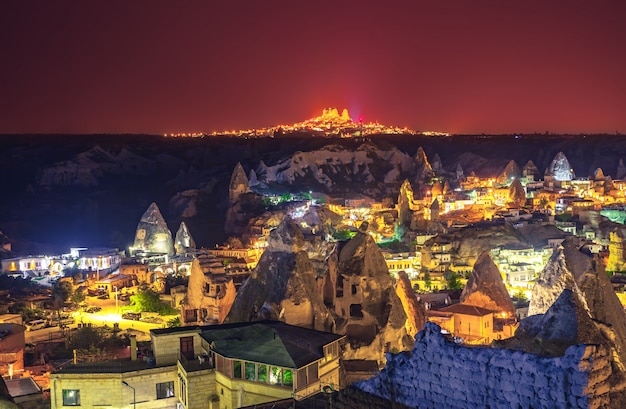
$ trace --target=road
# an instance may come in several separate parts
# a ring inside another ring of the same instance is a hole
[[[138,341],[150,341],[149,331],[153,329],[165,327],[168,320],[175,318],[177,316],[168,316],[160,317],[164,322],[160,324],[155,324],[141,321],[121,319],[121,311],[122,307],[127,306],[128,302],[119,301],[116,310],[116,304],[115,299],[100,300],[95,297],[87,297],[85,300],[88,306],[97,306],[103,309],[97,313],[87,313],[81,310],[70,313],[76,322],[68,326],[70,327],[64,331],[71,331],[78,328],[79,324],[85,325],[90,323],[94,326],[102,326],[106,325],[112,327],[116,322],[121,330],[131,330],[137,337]],[[25,331],[25,343],[34,343],[55,340],[61,340],[66,337],[59,327],[51,327],[32,331]],[[150,313],[145,313],[141,315],[157,315]]]

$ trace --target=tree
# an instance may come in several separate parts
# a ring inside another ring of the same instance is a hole
[[[512,297],[515,301],[516,299],[518,303],[524,303],[528,302],[528,298],[526,297],[525,293],[521,291],[517,291]]]
[[[162,315],[172,315],[178,312],[168,304],[160,300],[159,294],[147,287],[141,287],[137,294],[130,297],[131,304],[136,312],[156,312]]]
[[[462,284],[459,279],[461,275],[454,273],[449,273],[447,277],[447,288],[451,290],[455,290],[462,289]]]
[[[228,238],[226,245],[230,248],[239,249],[243,248],[243,245],[241,239],[232,236]]]
[[[52,294],[55,300],[54,299],[55,308],[61,308],[66,301],[72,296],[73,290],[73,286],[71,282],[64,280],[58,280],[54,285],[52,290]]]
[[[351,239],[356,233],[351,231],[347,229],[343,229],[337,231],[332,234],[333,238],[338,241],[345,241]]]
[[[425,284],[427,289],[430,290],[432,285],[431,276],[429,272],[427,271],[424,276],[424,278]]]
[[[85,295],[84,291],[74,291],[70,298],[70,301],[73,303],[78,304],[84,301],[85,301]]]

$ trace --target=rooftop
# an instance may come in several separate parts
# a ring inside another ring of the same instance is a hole
[[[344,336],[290,325],[277,321],[260,321],[258,322],[229,324],[209,327],[200,334],[211,345],[211,349],[222,356],[290,368],[298,368],[324,357],[323,346],[342,338]]]
[[[467,315],[478,316],[483,316],[494,313],[494,311],[475,306],[466,304],[454,304],[447,307],[441,309],[438,311],[445,312],[454,313]]]
[[[141,360],[133,361],[129,359],[122,359],[118,360],[91,362],[85,362],[74,364],[70,364],[65,366],[57,372],[66,374],[107,373],[123,373],[136,371],[150,368],[155,366]]]
[[[278,321],[265,320],[263,321],[235,323],[216,325],[194,326],[156,329],[151,330],[151,334],[155,336],[166,335],[181,332],[200,332],[202,337],[211,345],[211,349],[220,355],[230,358],[234,358],[289,368],[298,368],[323,357],[323,346],[342,338],[344,336],[291,325]]]

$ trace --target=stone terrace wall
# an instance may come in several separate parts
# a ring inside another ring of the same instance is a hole
[[[445,407],[449,409],[464,408],[534,408],[610,408],[608,376],[613,372],[607,351],[592,345],[575,345],[568,348],[564,356],[551,358],[502,348],[471,348],[456,344],[443,337],[437,324],[427,323],[424,328],[416,337],[414,348],[410,353],[388,354],[386,368],[374,378],[353,385],[360,390],[410,407],[424,409]]]

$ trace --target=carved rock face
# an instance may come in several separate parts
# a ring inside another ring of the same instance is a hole
[[[184,221],[180,225],[176,235],[174,243],[176,254],[184,254],[190,250],[192,250],[196,248],[195,242],[188,229]]]
[[[405,350],[412,346],[412,339],[407,334],[406,324],[407,318],[400,299],[396,293],[384,259],[379,249],[369,234],[361,232],[344,244],[339,252],[336,243],[331,243],[304,235],[297,224],[290,220],[284,220],[270,235],[267,247],[253,274],[240,288],[227,321],[232,322],[266,319],[277,319],[295,325],[347,335],[349,343],[344,358],[349,359],[375,359],[384,362],[384,346],[390,349]]]
[[[555,180],[560,181],[568,181],[574,179],[575,175],[573,170],[567,158],[563,152],[558,152],[548,168],[545,175],[553,176]]]

